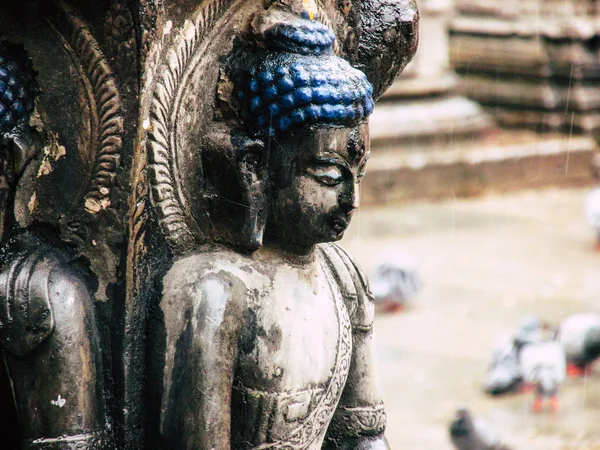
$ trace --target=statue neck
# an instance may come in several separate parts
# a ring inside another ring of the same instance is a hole
[[[299,265],[303,266],[310,265],[316,261],[316,246],[314,245],[303,247],[283,245],[279,242],[271,241],[267,241],[263,243],[263,246],[254,254],[259,258],[271,258],[275,257],[281,259],[287,263],[294,265]]]

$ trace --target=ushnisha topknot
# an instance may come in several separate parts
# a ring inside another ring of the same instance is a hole
[[[14,44],[3,41],[0,44],[0,135],[7,133],[11,131],[20,124],[28,122],[30,116],[34,108],[34,96],[37,90],[34,78],[34,71],[29,60],[24,55],[24,50]]]
[[[264,46],[251,55],[235,62],[229,67],[241,121],[253,136],[273,136],[306,126],[331,127],[352,126],[365,121],[373,110],[374,104],[372,97],[373,89],[364,73],[352,67],[348,62],[332,53],[335,36],[330,28],[320,22],[296,15],[293,20],[276,23],[262,32],[261,41]]]
[[[331,29],[319,22],[303,18],[292,24],[284,23],[277,24],[266,30],[264,38],[266,47],[273,50],[296,53],[304,55],[318,55],[331,53],[332,47],[335,40],[335,36]]]

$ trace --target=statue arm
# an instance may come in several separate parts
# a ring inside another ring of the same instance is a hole
[[[386,416],[378,380],[378,364],[375,349],[373,333],[372,329],[368,331],[354,331],[353,348],[353,356],[347,382],[341,399],[329,428],[325,449],[337,450],[350,449],[362,449],[366,450],[389,449],[384,433],[386,425]]]
[[[324,448],[333,450],[356,449],[370,450],[390,449],[384,434],[386,423],[386,416],[380,389],[377,357],[373,331],[374,313],[374,301],[366,277],[356,262],[340,246],[329,246],[330,258],[333,253],[342,261],[344,265],[337,265],[338,273],[342,284],[351,318],[353,337],[353,352],[347,381],[341,398],[329,428]],[[350,281],[341,274],[348,273]]]
[[[31,233],[27,232],[14,237],[4,251],[8,255],[0,275],[0,307],[4,309],[0,315],[7,325],[0,335],[0,345],[11,382],[14,401],[18,412],[21,438],[29,443],[24,447],[35,444],[36,448],[56,448],[70,444],[74,447],[97,448],[102,440],[107,446],[111,439],[110,429],[107,425],[106,402],[102,361],[102,349],[95,316],[93,295],[85,281],[85,276],[53,242],[47,242]]]
[[[163,380],[164,388],[161,424],[161,436],[164,448],[173,448],[205,450],[230,448],[231,394],[238,349],[238,340],[244,324],[242,305],[245,301],[246,289],[238,278],[224,272],[199,275],[199,280],[187,285],[184,280],[190,279],[189,271],[186,277],[180,272],[181,276],[167,275],[161,307],[165,318],[166,338],[166,355]]]
[[[57,261],[51,254],[46,246],[30,235],[26,234],[13,239],[12,243],[3,249],[4,263],[0,271],[0,347],[9,352],[18,356],[23,356],[35,349],[50,336],[54,329],[55,323],[53,309],[50,303],[50,294],[49,283],[50,275],[57,265]],[[36,247],[27,247],[30,243]]]

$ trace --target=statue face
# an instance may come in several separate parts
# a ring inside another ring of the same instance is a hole
[[[272,198],[269,210],[269,219],[265,236],[285,247],[305,249],[318,243],[340,240],[349,223],[353,212],[359,205],[359,184],[365,172],[365,167],[369,154],[368,124],[363,124],[353,128],[326,128],[297,131],[274,143],[271,150],[271,162]]]

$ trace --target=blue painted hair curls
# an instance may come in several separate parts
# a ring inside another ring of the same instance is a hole
[[[34,108],[34,96],[37,90],[34,80],[34,72],[30,62],[23,55],[24,51],[15,45],[4,41],[0,43],[0,135],[9,132],[19,125],[28,122],[30,116]]]
[[[365,121],[375,107],[372,97],[373,89],[364,73],[352,67],[347,61],[332,54],[332,48],[335,38],[333,32],[322,23],[297,17],[292,23],[279,23],[264,31],[264,43],[266,48],[240,64],[236,64],[232,78],[240,117],[247,128],[254,136],[273,136],[306,126],[335,127],[352,126]]]

